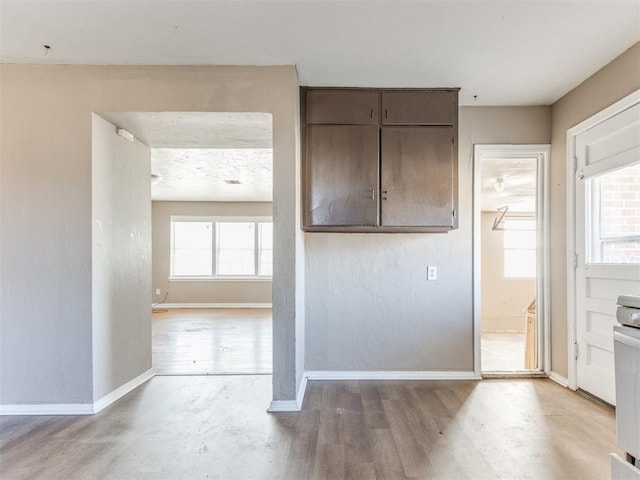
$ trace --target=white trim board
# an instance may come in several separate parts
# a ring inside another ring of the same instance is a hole
[[[131,380],[105,396],[93,403],[77,404],[26,404],[0,405],[0,416],[8,415],[21,416],[75,415],[91,415],[99,412],[125,395],[149,380],[155,375],[152,369],[151,369]]]
[[[566,388],[570,387],[569,386],[569,382],[566,378],[559,375],[553,372],[552,371],[549,375],[549,379],[553,381]]]
[[[287,401],[276,400],[272,401],[269,408],[268,407],[267,412],[271,413],[284,412],[296,412],[301,410],[302,408],[308,380],[306,374],[304,374],[296,396],[296,400],[285,400]]]
[[[538,369],[549,375],[551,366],[550,349],[550,154],[551,146],[547,144],[476,144],[473,153],[473,308],[474,342],[474,368],[476,375],[481,376],[481,207],[481,158],[504,158],[508,159],[529,158],[537,158],[537,204],[538,244],[542,252],[538,259],[536,282],[538,337]]]
[[[482,378],[473,371],[307,371],[304,376],[309,380],[479,380]]]
[[[153,369],[150,369],[119,387],[93,403],[93,413],[97,413],[113,403],[149,380],[155,376]]]
[[[57,415],[90,415],[94,413],[93,404],[87,403],[85,404],[10,404],[0,405],[0,416],[16,416]]]
[[[567,130],[566,147],[566,215],[567,261],[566,265],[567,279],[566,285],[567,315],[567,335],[568,389],[577,390],[577,360],[574,355],[574,346],[577,342],[576,305],[576,274],[574,266],[574,260],[576,253],[575,224],[576,220],[575,216],[576,144],[576,136],[592,128],[640,102],[640,88],[609,106],[591,116]]]
[[[152,308],[157,309],[176,309],[219,308],[233,308],[237,309],[248,308],[272,308],[272,303],[161,303],[159,304],[152,304]]]

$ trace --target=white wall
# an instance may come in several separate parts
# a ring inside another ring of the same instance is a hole
[[[152,275],[153,302],[159,302],[167,295],[165,303],[187,303],[272,304],[272,282],[258,279],[246,281],[206,281],[170,280],[171,216],[217,216],[272,217],[272,202],[183,202],[153,201],[152,206],[153,240],[153,277]],[[161,289],[160,295],[154,294],[157,288]]]
[[[460,228],[445,234],[363,234],[307,233],[305,237],[306,249],[306,369],[311,370],[366,370],[473,371],[472,224],[472,153],[474,144],[518,143],[523,144],[548,144],[550,140],[550,111],[548,107],[465,107],[460,110],[459,181]],[[426,282],[426,265],[439,266],[437,281]]]
[[[482,331],[525,331],[525,310],[536,293],[536,278],[508,278],[504,276],[504,231],[492,229],[496,214],[492,212],[482,212],[481,243],[481,304],[482,312],[481,327]]]
[[[297,134],[299,88],[295,67],[177,67],[0,65],[0,134],[2,141],[0,148],[0,240],[2,247],[0,274],[2,281],[0,339],[0,403],[89,403],[93,400],[92,373],[92,196],[91,153],[92,112],[263,112],[273,114],[274,200],[274,237],[273,334],[274,338],[273,399],[294,399],[300,378],[296,370],[296,321],[303,321],[304,309],[297,291],[303,287],[295,273],[303,261],[298,201],[300,185]]]
[[[115,126],[94,114],[92,120],[92,312],[93,384],[93,401],[98,400],[151,368],[151,313],[149,304],[151,283],[151,213],[150,188],[150,149],[139,141],[131,142],[117,135]]]

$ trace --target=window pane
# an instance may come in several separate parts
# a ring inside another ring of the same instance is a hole
[[[536,223],[535,219],[529,220],[512,220],[514,219],[504,221],[504,249],[510,249],[514,248],[521,249],[536,249]]]
[[[504,268],[504,273],[505,277],[536,277],[536,254],[535,250],[522,250],[514,249],[512,250],[505,250],[505,254],[504,259],[505,263]]]
[[[218,252],[217,275],[255,275],[255,223],[251,222],[217,222],[218,234]]]
[[[266,276],[272,276],[273,262],[272,258],[273,254],[273,224],[270,222],[261,222],[259,225],[260,242],[259,263],[259,275]]]
[[[179,276],[207,276],[212,275],[212,222],[173,222],[173,241],[172,264],[172,275]]]
[[[640,241],[640,162],[618,170],[612,171],[589,179],[588,189],[591,199],[589,204],[587,224],[591,229],[590,240],[591,244],[589,262],[594,263],[640,263],[637,246]]]
[[[602,243],[602,263],[640,263],[640,241],[636,242],[610,242]]]
[[[599,176],[600,200],[601,238],[617,236],[640,235],[640,163]]]

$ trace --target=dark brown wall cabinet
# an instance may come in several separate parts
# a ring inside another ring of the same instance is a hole
[[[302,88],[303,160],[303,226],[306,231],[371,232],[445,232],[458,227],[457,201],[458,169],[457,155],[458,115],[458,89],[423,89],[401,90],[379,89]]]

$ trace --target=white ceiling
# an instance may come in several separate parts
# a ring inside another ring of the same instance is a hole
[[[536,211],[536,169],[537,162],[535,158],[527,159],[483,158],[481,164],[481,211],[496,211],[501,207],[508,206],[510,212],[524,212],[531,213]],[[504,191],[498,192],[495,188],[496,181],[502,177],[504,184]]]
[[[93,0],[0,0],[0,62],[13,63],[180,65],[296,65],[302,85],[413,87],[461,87],[461,105],[549,105],[640,39],[640,0],[569,0],[455,1],[403,0],[339,1],[317,0],[202,1]],[[44,44],[52,46],[45,52]]]
[[[152,184],[152,200],[191,201],[244,201],[271,202],[273,185],[272,180],[272,149],[173,149],[162,148],[151,150],[152,173],[161,178]],[[228,180],[239,181],[239,184],[228,184]]]
[[[124,112],[109,112],[99,114],[119,128],[126,130],[151,148],[151,173],[160,177],[152,183],[152,200],[175,201],[248,201],[271,202],[273,185],[272,136],[272,118],[270,114],[262,113]],[[226,182],[230,180],[239,181],[238,184]]]

